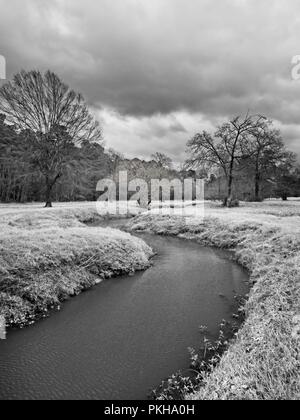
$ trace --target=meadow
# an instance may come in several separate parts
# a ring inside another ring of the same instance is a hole
[[[244,308],[245,322],[216,365],[210,370],[204,372],[194,393],[186,395],[186,399],[246,400],[300,399],[300,286],[300,200],[266,201],[262,203],[241,203],[239,208],[226,209],[216,202],[206,202],[204,219],[195,218],[191,208],[187,217],[172,215],[153,209],[130,219],[127,225],[128,230],[134,232],[149,232],[160,235],[169,235],[197,242],[202,245],[232,250],[232,257],[248,270],[252,288]],[[148,268],[152,251],[144,242],[124,232],[96,227],[87,227],[86,223],[103,220],[104,216],[97,214],[94,203],[55,204],[54,209],[44,209],[39,205],[0,205],[0,276],[0,313],[5,316],[8,325],[25,325],[48,313],[52,307],[57,307],[66,299],[77,294],[107,278]],[[138,209],[133,210],[131,216],[138,214]]]

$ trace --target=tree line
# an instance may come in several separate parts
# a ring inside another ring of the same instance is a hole
[[[96,200],[96,181],[112,173],[122,157],[112,150],[105,151],[103,143],[102,129],[81,95],[72,90],[53,72],[48,71],[44,74],[38,71],[21,72],[0,88],[0,202],[12,202],[45,201],[47,207],[52,207],[52,201]],[[290,195],[300,195],[300,172],[295,155],[287,150],[279,131],[274,128],[273,123],[263,116],[248,114],[244,117],[237,117],[221,125],[213,134],[205,132],[195,134],[187,145],[188,158],[178,176],[195,176],[200,173],[210,180],[222,177],[226,184],[226,190],[219,193],[225,205],[231,206],[235,199],[234,185],[240,174],[244,174],[253,185],[253,200],[258,201],[264,198],[262,187],[265,182],[271,183],[274,194],[285,199]],[[159,152],[152,155],[152,160],[163,169],[174,173],[173,161],[167,156]]]

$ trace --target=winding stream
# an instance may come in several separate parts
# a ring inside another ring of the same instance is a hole
[[[207,325],[211,335],[217,336],[221,319],[231,320],[234,309],[234,295],[248,293],[248,276],[238,265],[229,260],[226,253],[202,247],[192,242],[143,234],[139,235],[159,253],[154,259],[154,264],[148,271],[129,276],[108,280],[64,304],[62,310],[28,328],[10,331],[7,340],[0,342],[0,399],[145,399],[150,389],[157,387],[161,381],[179,369],[183,370],[189,367],[188,347],[198,347],[200,340],[199,325]]]

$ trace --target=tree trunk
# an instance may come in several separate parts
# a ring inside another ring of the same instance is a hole
[[[259,159],[259,154],[256,159],[255,172],[255,201],[261,201],[260,198],[260,176]]]
[[[255,179],[255,201],[261,201],[260,196],[260,178],[259,174],[256,174]]]
[[[52,191],[53,185],[49,181],[47,178],[46,183],[46,197],[45,195],[46,201],[45,208],[51,208],[52,206]]]
[[[232,200],[232,192],[233,176],[233,172],[234,162],[233,157],[230,164],[230,165],[228,177],[228,181],[227,196],[224,200],[224,207],[229,206]]]
[[[51,208],[52,206],[52,191],[55,184],[60,177],[61,175],[59,174],[55,176],[56,177],[52,180],[50,180],[49,176],[46,176],[46,192],[45,197],[46,201],[45,208]]]
[[[232,200],[232,191],[233,177],[232,170],[230,170],[230,172],[228,180],[228,187],[227,196],[224,201],[224,206],[230,206],[230,204]]]

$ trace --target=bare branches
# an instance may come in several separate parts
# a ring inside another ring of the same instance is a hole
[[[37,71],[28,72],[22,71],[13,78],[13,80],[5,84],[0,90],[0,109],[6,116],[8,122],[16,126],[21,130],[27,129],[36,133],[46,134],[58,126],[63,126],[71,137],[74,142],[82,142],[83,140],[94,141],[99,141],[101,138],[101,130],[98,123],[86,105],[82,96],[72,90],[60,80],[58,76],[49,71],[43,75]]]
[[[157,164],[163,168],[170,169],[174,168],[173,167],[173,163],[171,158],[164,154],[159,152],[156,153],[151,156],[151,157]]]
[[[220,168],[222,169],[227,180],[228,186],[228,191],[226,201],[232,198],[232,187],[234,176],[234,172],[242,168],[241,162],[250,157],[253,152],[252,144],[255,138],[255,134],[260,133],[263,129],[266,123],[266,118],[260,115],[251,116],[249,113],[243,118],[239,116],[219,127],[213,138],[209,133],[205,132],[201,134],[196,134],[188,143],[188,151],[191,156],[187,161],[187,165],[191,167],[205,166],[211,169]]]
[[[204,131],[204,132],[196,134],[188,143],[188,151],[191,157],[187,160],[186,165],[188,168],[192,168],[194,169],[200,166],[206,167],[208,168],[221,167],[226,174],[227,170],[227,166],[228,162],[227,157],[222,144],[215,141],[210,134]]]

